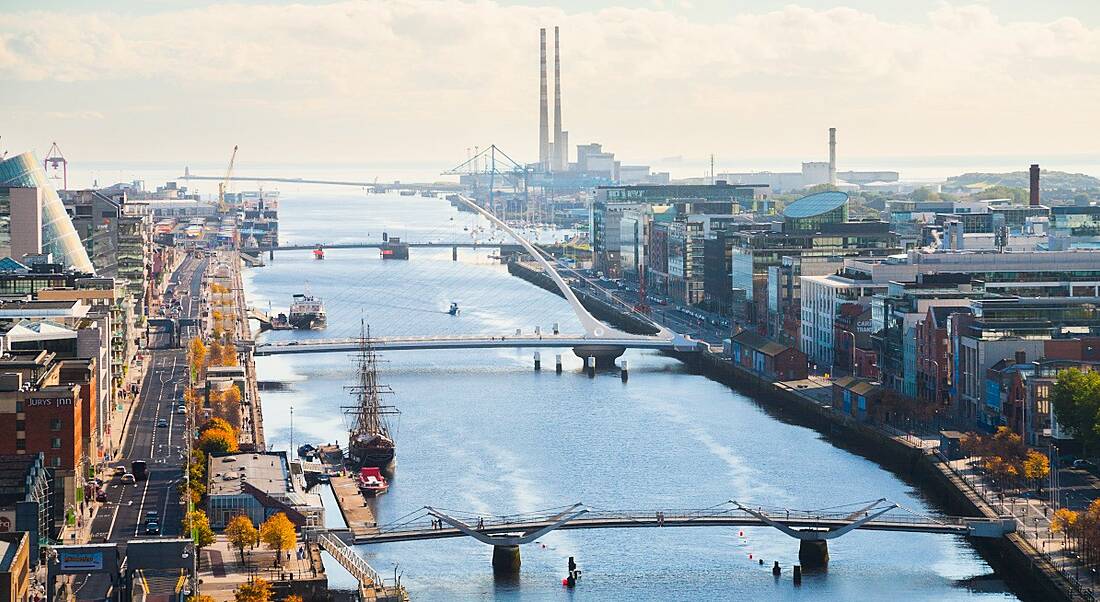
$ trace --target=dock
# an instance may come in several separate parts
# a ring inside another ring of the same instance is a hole
[[[345,522],[354,537],[368,536],[377,532],[375,516],[365,497],[361,494],[355,481],[351,477],[340,475],[332,475],[330,479],[331,485]]]

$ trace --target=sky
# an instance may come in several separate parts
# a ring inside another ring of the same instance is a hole
[[[1095,0],[992,0],[972,2],[916,0],[661,0],[627,3],[604,0],[563,0],[557,3],[510,0],[237,1],[119,0],[0,0],[0,152],[45,151],[55,140],[71,161],[217,161],[239,144],[241,162],[330,162],[384,166],[414,163],[448,167],[464,161],[469,147],[495,144],[517,160],[536,161],[538,132],[538,27],[561,27],[563,119],[571,144],[600,142],[627,164],[682,158],[700,161],[714,152],[728,169],[765,158],[790,161],[825,159],[827,127],[837,127],[841,158],[891,158],[953,156],[1096,156],[1100,154],[1100,6]]]

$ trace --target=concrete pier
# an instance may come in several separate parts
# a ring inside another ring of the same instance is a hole
[[[627,382],[629,377],[629,369],[627,360],[623,360],[621,363],[620,373],[622,382]]]
[[[346,524],[355,537],[376,532],[375,517],[365,498],[360,492],[354,479],[346,476],[332,475],[330,480],[334,495]]]
[[[562,358],[561,354],[556,354],[555,361],[555,370],[557,374],[561,374],[563,370],[562,363]]]
[[[511,574],[520,572],[521,561],[520,549],[518,545],[494,545],[493,549],[492,564],[494,573],[503,574]]]
[[[596,370],[596,362],[595,358],[591,357],[587,357],[585,360],[586,372],[590,378],[594,378]]]
[[[799,561],[806,570],[823,569],[827,567],[829,560],[828,544],[826,540],[800,540],[799,553]]]
[[[533,356],[534,366],[534,371],[541,371],[541,361],[540,352],[536,351]]]
[[[584,346],[573,347],[573,351],[576,356],[586,360],[590,358],[594,358],[596,368],[613,368],[616,360],[625,353],[625,347],[609,345],[586,345]]]

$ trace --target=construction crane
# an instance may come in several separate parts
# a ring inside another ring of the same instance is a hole
[[[218,202],[219,212],[223,214],[228,212],[228,206],[225,199],[225,195],[228,189],[230,180],[235,162],[236,155],[239,147],[236,144],[233,149],[223,182],[219,183],[218,198]]]

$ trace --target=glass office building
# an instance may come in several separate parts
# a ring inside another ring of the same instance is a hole
[[[94,268],[75,228],[55,190],[49,185],[43,168],[32,153],[23,153],[0,162],[0,210],[3,224],[0,228],[0,237],[5,238],[9,248],[11,243],[12,189],[25,188],[35,188],[39,190],[38,198],[40,202],[38,209],[40,215],[42,252],[52,254],[54,260],[69,268],[88,273],[94,273]]]

